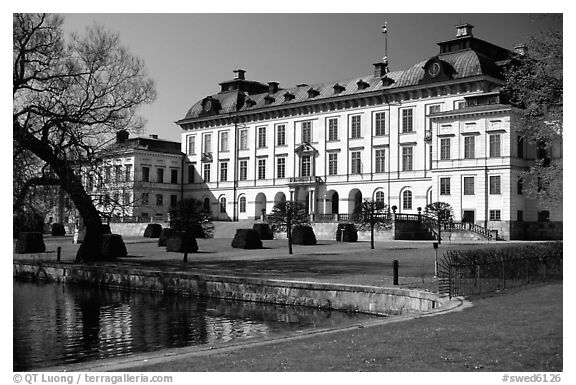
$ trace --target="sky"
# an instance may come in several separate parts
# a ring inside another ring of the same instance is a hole
[[[386,22],[388,26],[388,55],[391,71],[405,69],[438,53],[438,42],[455,38],[456,24],[467,23],[474,25],[473,33],[476,37],[512,50],[515,45],[551,26],[557,26],[557,20],[532,14],[476,14],[444,13],[440,14],[362,13],[313,14],[301,13],[238,14],[158,13],[135,14],[125,13],[63,13],[65,30],[82,33],[89,24],[98,23],[119,34],[122,42],[135,55],[143,59],[151,77],[155,82],[158,95],[155,103],[143,107],[139,113],[147,120],[143,135],[156,134],[161,138],[179,141],[181,129],[174,123],[185,116],[189,108],[200,99],[218,92],[220,82],[234,78],[233,69],[246,69],[246,78],[266,83],[270,81],[280,82],[280,87],[291,88],[301,83],[312,84],[321,82],[342,80],[372,74],[374,64],[384,57],[385,39],[380,27]]]

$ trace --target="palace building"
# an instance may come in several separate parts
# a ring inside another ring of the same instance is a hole
[[[523,195],[519,176],[539,154],[534,145],[524,142],[513,127],[514,112],[498,92],[503,82],[502,67],[513,52],[472,36],[472,25],[458,25],[456,38],[439,43],[439,53],[404,70],[389,72],[386,61],[374,64],[373,73],[344,80],[284,88],[276,82],[263,83],[247,79],[245,70],[234,70],[235,78],[220,83],[220,91],[195,103],[183,118],[176,122],[182,129],[182,150],[186,155],[184,166],[183,196],[202,200],[215,219],[236,221],[259,218],[270,211],[275,204],[284,200],[301,200],[314,218],[336,221],[354,213],[364,200],[375,200],[396,208],[397,213],[416,213],[430,203],[440,201],[449,203],[453,208],[456,222],[467,222],[498,231],[501,238],[529,238],[527,223],[549,222],[548,227],[561,232],[562,209],[546,210]],[[560,148],[547,156],[562,157]]]

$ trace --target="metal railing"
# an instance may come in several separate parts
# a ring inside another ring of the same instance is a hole
[[[289,179],[289,183],[292,184],[316,184],[323,183],[322,179],[321,177],[313,176],[302,176],[298,177],[290,177]]]

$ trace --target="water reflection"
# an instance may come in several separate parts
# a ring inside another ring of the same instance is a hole
[[[230,301],[89,288],[79,286],[25,282],[14,280],[13,342],[14,370],[18,371],[156,350],[165,348],[218,343],[310,328],[334,326],[368,317],[337,312],[320,311],[315,309]]]

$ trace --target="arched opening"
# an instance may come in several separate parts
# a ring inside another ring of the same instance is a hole
[[[426,205],[433,203],[432,198],[432,187],[429,187],[426,194]]]
[[[203,202],[203,210],[209,213],[211,212],[211,207],[210,198],[206,197]]]
[[[226,203],[227,205],[226,197],[222,196],[219,200],[219,212],[225,214],[226,212]]]
[[[334,214],[339,214],[339,194],[335,191],[334,191],[331,197],[331,213]]]
[[[377,190],[374,195],[373,201],[377,203],[376,204],[381,207],[384,207],[386,202],[385,201],[385,195],[383,191],[381,190]]]
[[[402,210],[412,210],[413,208],[413,196],[411,190],[404,190],[402,193]]]
[[[350,191],[348,199],[349,204],[348,211],[349,214],[353,214],[360,213],[362,209],[362,194],[359,189],[354,189]]]
[[[246,198],[245,196],[241,196],[239,199],[239,212],[244,214],[245,212],[246,214]]]
[[[264,193],[259,193],[256,195],[255,202],[254,211],[254,215],[256,218],[260,218],[261,216],[266,214],[266,197]]]
[[[274,200],[274,204],[275,206],[281,203],[286,202],[286,196],[283,192],[279,192],[275,194]]]

